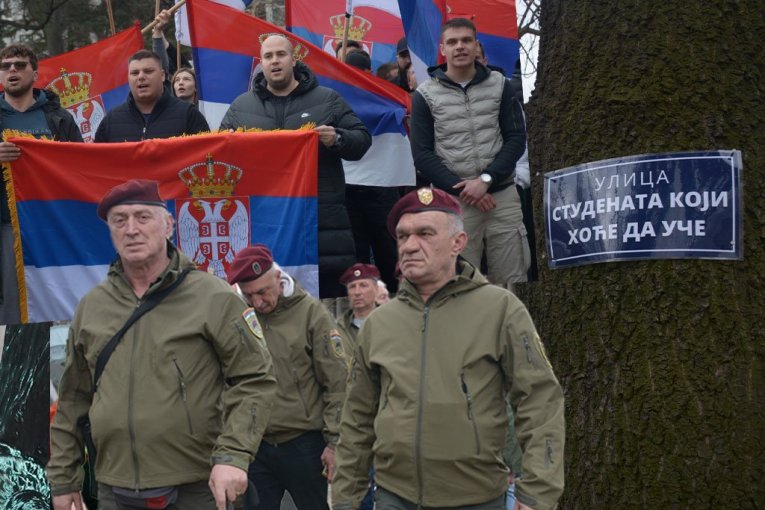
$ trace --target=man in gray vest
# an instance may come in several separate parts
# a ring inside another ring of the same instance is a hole
[[[480,267],[482,254],[486,250],[489,281],[500,286],[511,288],[513,283],[525,281],[530,259],[520,200],[514,181],[515,166],[525,149],[526,139],[522,107],[504,76],[478,62],[479,50],[475,25],[465,18],[454,18],[443,25],[440,49],[447,63],[429,69],[430,79],[420,85],[412,97],[411,141],[415,166],[434,186],[458,197],[464,210],[464,226],[468,236],[468,245],[461,255],[476,267]]]

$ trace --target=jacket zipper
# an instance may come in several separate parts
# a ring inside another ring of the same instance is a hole
[[[187,401],[187,391],[184,377],[175,357],[172,361],[178,373],[182,399],[185,412],[189,429],[189,432],[192,436],[194,433],[192,423]]]
[[[137,335],[134,333],[132,337],[133,343],[131,353],[128,396],[128,429],[130,441],[130,446],[134,464],[134,490],[139,490],[140,486],[138,460],[138,456],[136,448],[136,441],[133,417],[134,385],[134,372],[133,368],[134,364],[136,347],[138,342],[136,340]],[[140,306],[140,299],[136,306]]]
[[[526,352],[527,362],[533,366],[532,355],[531,350],[531,346],[529,342],[528,336],[524,334],[523,337],[523,341]]]
[[[239,333],[241,342],[244,347],[245,347],[249,354],[253,354],[254,352],[251,343],[247,339],[246,335],[241,324],[237,321],[235,325]]]
[[[553,461],[553,453],[552,440],[548,438],[549,439],[545,439],[545,454],[544,465],[545,469],[549,469]]]
[[[417,419],[416,424],[415,449],[415,458],[418,481],[418,508],[422,507],[424,487],[424,480],[421,453],[422,419],[424,396],[426,361],[426,348],[429,307],[426,305],[423,310],[423,319],[421,349],[421,357]]]
[[[471,120],[470,125],[471,125],[470,130],[472,142],[471,147],[471,153],[475,161],[476,169],[480,172],[482,172],[480,156],[477,149],[478,145],[475,132],[473,120],[473,113],[471,108],[470,99],[467,89],[463,89],[464,96],[465,100],[465,106]]]
[[[480,454],[480,443],[478,430],[476,422],[474,418],[473,409],[473,401],[467,385],[465,381],[464,372],[460,373],[461,387],[464,394],[467,404],[467,415],[468,419],[471,423],[473,429],[476,448],[476,455]]]
[[[257,428],[256,423],[257,425],[256,418],[256,409],[254,406],[251,410],[251,415],[252,419],[251,424],[251,433],[253,437],[256,437],[256,430]]]
[[[296,370],[292,367],[293,378],[294,376],[296,386],[298,391],[298,395],[303,406],[306,418],[310,417],[308,407],[303,394],[302,389]]]

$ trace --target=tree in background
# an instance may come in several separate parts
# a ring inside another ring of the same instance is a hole
[[[743,151],[744,261],[671,260],[604,263],[550,271],[544,258],[542,178],[534,181],[540,280],[519,290],[538,326],[567,397],[566,489],[561,508],[763,508],[765,504],[765,155],[765,55],[762,44],[765,28],[762,0],[712,0],[705,2],[579,2],[544,0],[540,19],[542,32],[535,92],[527,109],[531,167],[540,174],[586,162],[626,155],[689,150],[739,149]]]

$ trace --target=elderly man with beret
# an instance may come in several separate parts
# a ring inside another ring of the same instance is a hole
[[[256,509],[278,509],[285,491],[289,492],[298,509],[327,509],[328,480],[332,480],[335,468],[334,454],[345,391],[347,368],[342,339],[331,316],[322,303],[305,292],[298,283],[275,263],[270,250],[264,244],[256,244],[237,253],[229,274],[229,283],[238,285],[247,302],[255,308],[258,319],[263,328],[266,342],[273,358],[278,387],[275,406],[256,457],[249,469],[249,477],[257,488],[260,502]]]
[[[333,485],[333,510],[357,509],[366,493],[369,466],[374,462],[377,487],[376,504],[379,509],[451,508],[504,509],[509,470],[501,460],[508,426],[505,395],[509,394],[517,434],[523,452],[521,461],[523,477],[516,482],[517,509],[547,510],[554,508],[563,489],[564,416],[562,392],[527,309],[511,292],[488,283],[475,267],[458,257],[467,243],[458,201],[439,189],[422,188],[402,197],[389,214],[388,229],[397,240],[399,263],[404,278],[395,298],[369,316],[361,329],[351,369],[337,452],[337,471]]]
[[[357,263],[345,270],[339,281],[347,290],[350,307],[337,321],[346,343],[346,353],[349,362],[355,348],[358,332],[368,316],[377,306],[376,299],[378,295],[378,283],[380,279],[380,273],[377,267],[371,264]]]
[[[108,191],[98,206],[98,216],[107,223],[118,257],[110,267],[107,278],[80,301],[69,332],[65,370],[60,384],[58,410],[51,428],[51,457],[48,468],[55,510],[82,509],[81,489],[84,436],[77,424],[88,416],[96,455],[95,475],[99,485],[99,507],[105,510],[136,506],[149,508],[222,509],[247,489],[247,469],[259,443],[269,417],[276,388],[270,355],[255,314],[224,281],[199,270],[168,241],[174,226],[155,181],[131,180]],[[131,324],[134,312],[147,303],[155,305]],[[109,351],[114,346],[105,362],[102,353]],[[121,338],[117,332],[127,326]]]

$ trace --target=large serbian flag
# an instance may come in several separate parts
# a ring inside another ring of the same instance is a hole
[[[285,22],[288,30],[335,56],[337,44],[342,40],[346,21],[345,13],[349,3],[353,14],[350,20],[348,39],[359,41],[364,49],[371,55],[373,71],[382,64],[396,60],[396,46],[399,39],[404,36],[402,21],[397,0],[326,0],[319,2],[308,0],[285,0]]]
[[[254,133],[231,133],[109,144],[79,144],[10,137],[21,148],[23,156],[11,164],[10,180],[12,224],[18,235],[17,262],[23,323],[70,319],[80,298],[106,276],[108,266],[116,257],[107,226],[96,215],[97,203],[108,189],[131,178],[153,179],[160,182],[160,191],[176,221],[175,243],[201,268],[224,278],[235,253],[250,244],[260,242],[270,246],[277,261],[311,293],[318,295],[317,218],[317,178],[318,136],[313,131],[282,131]]]
[[[86,142],[92,141],[99,123],[112,107],[125,102],[129,91],[128,82],[128,61],[130,56],[144,47],[139,27],[134,27],[95,43],[63,54],[40,61],[37,80],[35,87],[48,89],[58,94],[62,106],[68,110],[74,117]]]
[[[333,89],[341,95],[372,134],[373,145],[362,160],[346,166],[346,182],[353,184],[388,186],[414,185],[415,175],[410,146],[404,122],[410,102],[408,94],[394,85],[343,63],[310,43],[271,24],[245,13],[205,0],[188,0],[186,4],[188,8],[195,67],[197,72],[200,107],[212,129],[218,127],[231,102],[239,95],[249,90],[255,69],[260,60],[260,42],[269,35],[282,34],[293,43],[296,57],[308,65],[317,77],[319,84]]]
[[[185,6],[183,6],[175,12],[176,39],[179,43],[187,46],[191,46],[191,40],[189,35],[188,14]],[[228,6],[240,11],[244,11],[252,2],[252,0],[212,0],[218,3]],[[179,0],[175,0],[175,4],[179,4]]]

